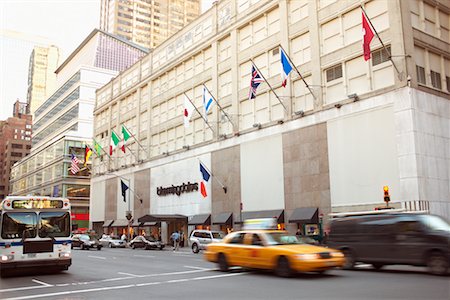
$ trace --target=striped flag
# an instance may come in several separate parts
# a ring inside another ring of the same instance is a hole
[[[289,74],[292,70],[293,68],[286,54],[282,48],[280,46],[281,59],[280,59],[282,67],[281,73],[282,79],[282,86],[285,87],[286,87],[287,83],[287,79]]]
[[[256,90],[257,88],[264,80],[254,65],[252,63],[252,76],[250,86],[249,96],[249,100],[256,98]]]
[[[71,165],[70,169],[71,173],[75,175],[76,173],[80,171],[79,165],[78,165],[80,162],[77,157],[73,154],[71,156]]]

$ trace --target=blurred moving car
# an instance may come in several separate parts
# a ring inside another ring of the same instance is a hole
[[[294,235],[290,235],[287,231],[273,230],[250,229],[231,233],[224,237],[223,241],[218,243],[212,243],[208,245],[204,255],[206,260],[218,263],[219,267],[221,271],[227,271],[230,266],[240,266],[248,268],[272,270],[278,275],[284,277],[288,277],[297,272],[315,272],[322,273],[336,267],[342,267],[344,264],[344,255],[338,250],[301,243],[299,239]]]
[[[125,241],[120,239],[120,238],[108,235],[103,235],[99,240],[99,242],[103,245],[101,246],[112,248],[124,248],[126,247],[126,243]]]
[[[356,262],[371,263],[375,269],[379,269],[386,265],[398,264],[420,266],[427,266],[430,273],[438,275],[447,275],[450,262],[450,225],[443,219],[437,216],[420,213],[410,213],[390,211],[382,212],[369,212],[359,215],[345,215],[331,221],[327,244],[332,247],[342,250],[346,258],[345,269],[352,269]]]
[[[193,252],[197,253],[201,250],[205,250],[207,245],[213,242],[220,242],[223,238],[225,235],[224,233],[220,231],[198,230],[194,230],[191,234],[189,239],[189,243]]]
[[[72,238],[71,248],[79,247],[83,250],[88,250],[91,248],[96,248],[97,250],[101,250],[102,246],[98,240],[98,239],[93,236],[86,234],[74,234]]]
[[[152,237],[138,236],[137,235],[134,239],[129,242],[129,246],[133,249],[139,248],[143,248],[147,250],[152,249],[156,249],[163,250],[163,249],[165,245]]]

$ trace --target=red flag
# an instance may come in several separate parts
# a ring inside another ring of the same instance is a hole
[[[370,44],[374,36],[374,33],[368,22],[367,17],[363,10],[362,15],[362,24],[363,40],[363,44],[364,58],[366,61],[370,59],[371,55]]]
[[[202,181],[200,185],[200,191],[203,197],[206,198],[207,196],[206,188],[204,182]]]

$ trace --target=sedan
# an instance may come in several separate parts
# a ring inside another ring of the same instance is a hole
[[[90,248],[94,248],[98,250],[101,250],[102,246],[98,240],[98,239],[93,236],[91,236],[87,234],[74,234],[72,238],[71,248],[78,247],[84,250],[84,249],[89,250]]]
[[[287,231],[273,230],[245,230],[231,233],[224,238],[222,242],[209,244],[205,252],[205,260],[218,263],[220,271],[227,271],[230,266],[238,266],[255,269],[272,270],[278,275],[284,277],[288,277],[297,272],[312,272],[323,273],[330,269],[343,266],[345,261],[344,256],[340,251],[328,248],[305,244],[300,241],[295,235],[290,235]]]
[[[102,246],[112,248],[125,248],[126,246],[126,242],[116,237],[113,237],[108,235],[104,235],[99,240],[102,245]]]
[[[161,250],[164,248],[164,244],[151,237],[140,236],[136,236],[131,242],[130,240],[129,246],[133,249],[139,248],[143,248],[147,250],[150,249],[157,249]]]

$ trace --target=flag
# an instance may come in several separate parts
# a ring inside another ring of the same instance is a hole
[[[195,109],[195,108],[191,102],[185,94],[184,103],[184,125],[186,129],[187,127],[188,129],[190,120]]]
[[[131,137],[131,133],[128,130],[123,124],[122,126],[122,131],[124,142],[125,142]]]
[[[252,76],[250,84],[249,99],[250,100],[256,98],[256,90],[259,85],[264,81],[262,77],[254,65],[252,63]]]
[[[206,168],[205,168],[201,162],[200,163],[200,172],[202,173],[203,181],[204,179],[207,183],[209,180],[211,175],[210,174]]]
[[[201,194],[205,199],[207,196],[207,194],[205,185],[203,181],[202,181],[200,185],[200,190]]]
[[[52,197],[58,197],[59,195],[59,185],[57,185],[53,187],[53,190]]]
[[[123,197],[123,201],[126,202],[126,192],[129,188],[123,181],[121,178],[121,192]]]
[[[94,147],[94,152],[95,152],[97,156],[101,156],[101,154],[102,148],[100,144],[96,142],[95,138],[93,141],[94,142],[93,149]]]
[[[212,106],[213,102],[213,99],[207,88],[204,85],[203,90],[203,98],[204,114],[204,118],[207,119],[207,115],[209,111]]]
[[[114,131],[111,131],[111,138],[110,151],[110,155],[112,155],[114,149],[119,146],[120,140],[119,138]],[[121,149],[125,154],[125,147],[123,143],[122,144],[120,147]]]
[[[91,156],[93,152],[91,148],[87,145],[85,145],[85,151],[84,162],[84,166],[86,166],[90,157]]]
[[[362,12],[362,24],[363,42],[363,46],[364,58],[366,61],[370,59],[371,55],[370,44],[374,36],[374,32],[371,27],[368,21],[368,18],[364,12],[363,10]]]
[[[280,46],[281,60],[282,68],[281,72],[282,80],[282,86],[285,87],[287,83],[287,79],[289,74],[292,70],[293,68],[287,56],[282,48]]]
[[[70,169],[71,173],[75,175],[76,173],[80,171],[79,165],[78,165],[80,162],[77,157],[73,154],[71,154],[71,165]]]

